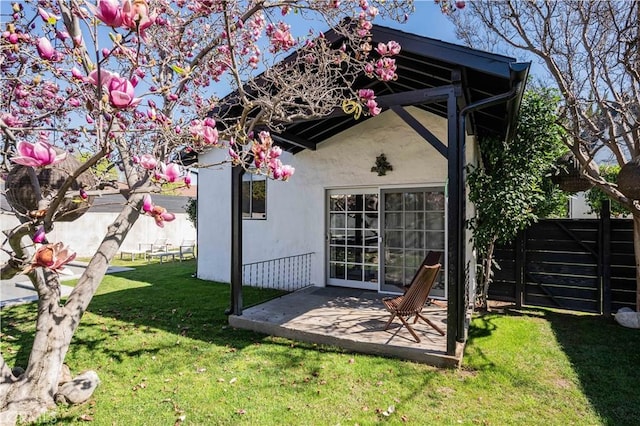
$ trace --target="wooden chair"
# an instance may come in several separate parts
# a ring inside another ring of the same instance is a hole
[[[441,263],[442,252],[438,251],[429,251],[423,261],[422,260],[421,266],[432,266]],[[422,269],[418,268],[415,274],[410,283],[403,286],[403,289],[405,293],[411,285],[416,279],[421,270]]]
[[[402,323],[408,330],[418,343],[421,341],[407,320],[413,316],[414,318],[413,325],[420,318],[442,335],[445,335],[444,331],[429,319],[421,313],[441,267],[440,263],[435,265],[421,265],[415,277],[406,293],[402,296],[383,298],[382,302],[387,310],[392,314],[385,327],[385,331],[388,329],[394,318],[398,317]]]

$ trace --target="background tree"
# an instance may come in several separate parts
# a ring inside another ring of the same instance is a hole
[[[640,178],[640,128],[638,119],[640,110],[640,2],[587,1],[498,1],[481,0],[468,3],[464,14],[454,14],[458,36],[468,44],[475,47],[500,44],[528,52],[545,66],[554,85],[558,87],[563,100],[561,120],[569,137],[564,141],[579,163],[586,178],[608,197],[628,209],[633,216],[637,284],[636,307],[640,311],[640,208],[639,181],[632,187],[636,190],[622,192],[618,186],[601,176],[591,160],[610,159],[624,169],[635,170],[635,175]]]
[[[5,421],[13,414],[32,420],[52,406],[58,389],[58,378],[72,338],[113,257],[138,218],[144,214],[163,227],[175,216],[153,202],[150,194],[190,183],[189,173],[180,163],[181,153],[223,147],[229,154],[227,162],[284,181],[295,171],[280,161],[281,149],[274,145],[269,133],[292,121],[321,117],[344,107],[374,115],[380,113],[372,90],[352,91],[354,80],[362,75],[383,80],[393,79],[397,73],[394,58],[401,48],[394,40],[372,47],[368,33],[375,18],[405,19],[412,10],[412,1],[194,0],[98,0],[96,4],[85,0],[35,0],[12,3],[0,41],[0,133],[2,137],[0,173],[7,177],[7,196],[21,224],[5,231],[10,259],[2,268],[3,279],[22,272],[30,278],[38,294],[38,316],[32,349],[24,373],[11,369],[0,355],[0,413]],[[110,190],[109,180],[91,171],[115,169],[125,184],[123,206],[66,302],[61,300],[58,274],[76,255],[61,242],[48,243],[46,235],[56,221],[85,211],[94,196]],[[291,23],[308,27],[296,35]],[[333,28],[326,36],[312,27]],[[450,12],[455,5],[442,2],[443,10]],[[220,102],[219,93],[235,93]]]
[[[194,228],[197,228],[197,198],[189,198],[188,202],[187,203],[184,207],[187,214],[188,220],[193,224]]]
[[[559,99],[553,91],[545,89],[536,89],[525,92],[519,115],[517,131],[513,141],[508,143],[496,138],[487,138],[479,140],[481,161],[479,165],[467,167],[470,200],[475,204],[475,216],[467,223],[472,232],[472,241],[480,261],[477,273],[477,306],[481,309],[487,309],[487,298],[494,268],[500,268],[494,259],[495,246],[513,241],[519,232],[541,217],[566,214],[567,196],[551,183],[548,177],[556,160],[565,148],[562,142],[563,129],[557,124],[557,104]]]
[[[586,202],[590,209],[590,213],[600,214],[604,202],[609,199],[606,194],[601,191],[598,187],[594,187],[585,192],[585,196]],[[600,165],[600,175],[609,182],[616,184],[617,182],[617,177],[620,171],[620,165]],[[610,212],[613,217],[622,217],[630,214],[629,210],[618,202],[613,200],[610,205]]]

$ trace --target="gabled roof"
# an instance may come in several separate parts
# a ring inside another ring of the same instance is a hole
[[[382,82],[362,75],[355,83],[354,89],[369,88],[374,90],[383,110],[389,107],[389,103],[397,105],[413,105],[442,117],[447,117],[447,100],[422,102],[427,90],[460,83],[463,91],[459,108],[506,93],[518,86],[519,93],[510,102],[501,102],[472,112],[467,121],[467,132],[478,135],[493,135],[503,138],[511,137],[524,85],[529,69],[529,63],[517,63],[515,58],[490,53],[385,27],[373,25],[371,45],[375,46],[380,42],[397,41],[402,47],[400,54],[395,56],[398,78],[392,81]],[[356,120],[340,110],[331,115],[320,119],[301,121],[289,124],[283,132],[273,135],[274,139],[282,148],[295,154],[304,149],[315,149],[318,144],[358,123],[372,117],[364,116]],[[329,32],[327,38],[333,36],[338,44],[342,40]]]

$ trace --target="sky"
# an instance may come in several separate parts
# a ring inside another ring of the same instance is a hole
[[[460,45],[464,45],[464,42],[456,37],[454,24],[449,19],[449,18],[441,13],[439,7],[431,0],[415,0],[415,11],[409,18],[408,22],[403,24],[393,21],[376,21],[376,24],[386,26],[410,33]],[[548,75],[540,63],[528,56],[526,52],[516,52],[515,57],[518,62],[532,61],[530,75],[534,77],[543,77]],[[505,54],[505,49],[501,49],[498,45],[497,49],[490,53]],[[514,53],[510,52],[505,55],[513,57]],[[464,9],[453,13],[465,13]]]
[[[455,37],[455,27],[446,16],[441,13],[439,7],[431,0],[415,1],[415,12],[411,15],[406,23],[402,24],[392,21],[381,21],[376,23],[398,29],[406,32],[437,39],[444,41],[461,44]]]

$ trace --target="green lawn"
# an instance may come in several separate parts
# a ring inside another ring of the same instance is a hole
[[[609,320],[593,316],[569,314],[540,309],[488,314],[474,318],[462,370],[442,370],[415,363],[345,352],[337,348],[295,342],[228,327],[224,313],[229,301],[229,286],[191,278],[195,265],[194,261],[159,264],[136,262],[137,270],[105,277],[76,335],[66,361],[74,373],[95,368],[103,382],[90,401],[84,405],[62,409],[42,422],[103,425],[214,425],[219,424],[276,425],[365,425],[377,423],[427,425],[465,425],[546,424],[561,425],[640,424],[640,393],[637,387],[640,374],[640,331],[621,328]],[[2,310],[2,352],[9,364],[24,365],[29,350],[27,343],[34,329],[35,307],[34,303]],[[275,291],[244,290],[245,305],[275,296]]]

